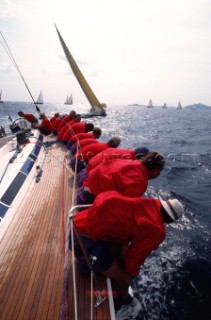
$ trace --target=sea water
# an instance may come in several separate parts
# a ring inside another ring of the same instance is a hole
[[[136,320],[196,320],[200,319],[207,320],[211,319],[211,239],[210,235],[211,227],[211,110],[194,110],[170,108],[165,109],[159,108],[153,108],[149,109],[137,106],[116,106],[107,108],[107,117],[86,119],[102,129],[101,141],[106,141],[113,136],[119,136],[121,140],[121,147],[132,149],[139,146],[146,146],[151,150],[158,151],[165,155],[166,161],[165,168],[158,178],[150,181],[146,196],[153,197],[161,196],[163,199],[178,198],[185,205],[185,214],[180,221],[167,227],[167,235],[165,240],[158,249],[149,256],[141,269],[140,274],[133,282],[132,288],[135,296],[142,302],[143,312]],[[34,104],[15,102],[7,102],[0,105],[0,126],[4,126],[7,132],[10,132],[9,126],[12,122],[8,119],[8,115],[14,120],[18,117],[17,112],[21,110],[27,113],[37,114]],[[75,106],[71,106],[60,104],[45,104],[38,107],[50,117],[56,112],[66,114],[73,109],[80,113],[89,110],[82,106],[77,110]]]

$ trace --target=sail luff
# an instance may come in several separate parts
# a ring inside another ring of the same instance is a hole
[[[58,35],[63,49],[67,59],[73,72],[77,79],[83,91],[92,107],[93,108],[97,107],[101,110],[104,111],[104,110],[101,106],[101,105],[99,101],[93,92],[91,88],[84,77],[76,63],[74,59],[64,41],[56,26],[55,26]]]

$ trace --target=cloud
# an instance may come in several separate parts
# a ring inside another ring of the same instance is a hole
[[[7,74],[12,72],[12,69],[10,65],[6,65],[2,64],[1,66],[0,64],[0,72],[3,73]]]
[[[2,20],[6,20],[14,18],[21,14],[23,14],[24,10],[24,5],[22,0],[1,0],[0,5],[0,19]]]

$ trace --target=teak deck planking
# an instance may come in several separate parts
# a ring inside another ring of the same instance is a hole
[[[48,154],[44,165],[41,180],[36,184],[34,179],[14,218],[0,244],[0,316],[2,320],[23,320],[28,319],[33,320],[54,319],[56,320],[61,318],[61,310],[64,268],[64,242],[65,236],[63,230],[66,229],[67,215],[71,205],[73,177],[72,173],[64,168],[55,158]],[[90,319],[90,281],[89,277],[78,273],[76,268],[77,293],[78,307],[78,320],[86,320]],[[75,320],[72,277],[71,254],[69,254],[68,301],[68,319]],[[110,316],[108,304],[108,299],[97,308],[94,307],[93,319],[106,320],[110,320]],[[51,153],[64,160],[68,167],[68,160],[65,153],[65,148],[57,143],[50,148]],[[106,287],[105,283],[105,279],[101,279],[102,286]],[[62,218],[63,210],[66,216]],[[65,226],[62,225],[64,220]]]

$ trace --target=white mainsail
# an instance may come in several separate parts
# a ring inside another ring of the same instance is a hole
[[[2,93],[2,89],[0,92],[0,103],[3,103],[2,99],[1,101]]]
[[[178,103],[177,109],[182,109],[182,107],[180,101]]]
[[[73,104],[73,97],[71,93],[68,97],[68,94],[66,100],[64,104],[71,105]]]
[[[153,108],[152,100],[150,99],[148,104],[147,107],[148,108]]]
[[[42,90],[41,90],[37,100],[36,103],[37,104],[43,104],[43,95]]]

